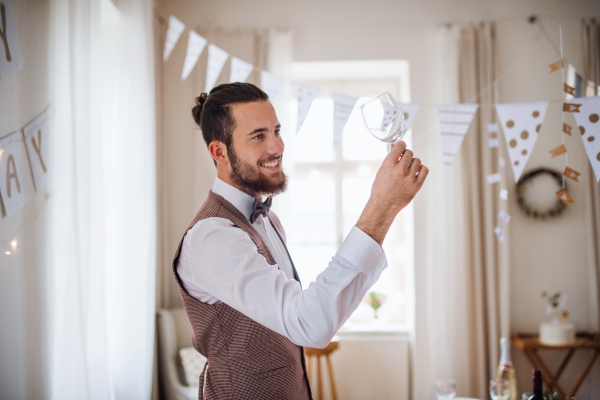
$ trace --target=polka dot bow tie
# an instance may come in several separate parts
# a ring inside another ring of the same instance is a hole
[[[259,215],[267,216],[267,214],[271,206],[272,201],[272,197],[268,197],[266,201],[264,203],[259,199],[255,199],[253,207],[253,211],[251,216],[249,221],[253,224],[255,222]]]

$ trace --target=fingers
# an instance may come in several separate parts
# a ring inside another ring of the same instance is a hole
[[[421,165],[421,160],[418,158],[413,158],[411,163],[409,167],[409,173],[412,175],[416,175]]]
[[[401,141],[392,146],[392,148],[390,152],[386,157],[384,161],[384,163],[390,163],[394,166],[398,161],[402,155],[402,154],[406,149],[407,146],[405,142]]]
[[[416,178],[416,182],[420,187],[423,184],[429,172],[429,170],[426,166],[422,165],[421,165],[418,171],[418,174]]]
[[[403,153],[401,158],[398,164],[404,169],[408,169],[413,159],[413,153],[410,149],[406,149]]]

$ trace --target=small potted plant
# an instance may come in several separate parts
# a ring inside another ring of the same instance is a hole
[[[385,302],[386,296],[380,293],[374,292],[370,292],[365,295],[363,302],[369,305],[373,308],[374,312],[374,319],[378,319],[377,311],[382,305]]]

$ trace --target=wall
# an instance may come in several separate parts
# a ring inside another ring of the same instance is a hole
[[[35,194],[30,176],[21,177],[30,188],[31,198],[27,205],[9,218],[0,218],[0,245],[17,238],[17,250],[10,255],[0,254],[0,399],[44,399],[49,397],[49,329],[48,280],[50,276],[48,269],[49,252],[48,239],[51,194],[49,190],[51,183],[47,183],[45,191]],[[20,129],[50,104],[48,73],[49,56],[47,39],[49,30],[49,3],[31,0],[11,1],[13,17],[24,59],[24,68],[12,77],[0,79],[0,137]]]
[[[600,3],[587,1],[541,0],[496,2],[475,0],[428,0],[416,2],[375,0],[368,2],[354,0],[345,2],[308,0],[304,2],[265,0],[243,1],[206,0],[202,2],[163,0],[158,2],[157,12],[165,18],[172,13],[189,26],[227,30],[264,29],[274,26],[292,28],[294,36],[294,61],[309,61],[379,59],[404,59],[410,62],[412,101],[431,105],[422,107],[413,127],[415,139],[438,118],[432,105],[436,100],[436,31],[446,23],[494,20],[497,24],[497,71],[502,78],[498,86],[499,102],[519,102],[561,98],[559,73],[549,75],[547,65],[557,60],[558,28],[562,24],[565,56],[578,70],[583,71],[580,23],[581,17],[600,16]],[[542,290],[561,290],[569,295],[573,321],[579,330],[598,329],[598,323],[589,309],[588,260],[584,229],[585,213],[583,198],[587,189],[585,181],[568,185],[575,202],[560,219],[545,222],[535,221],[525,216],[517,207],[513,184],[509,185],[508,212],[513,215],[508,236],[511,253],[511,319],[513,331],[535,331],[543,316],[544,304],[540,296]],[[167,266],[184,229],[201,202],[202,196],[212,185],[214,171],[206,152],[193,153],[202,160],[191,159],[189,145],[202,146],[193,139],[194,129],[189,112],[193,99],[202,89],[199,82],[174,83],[183,62],[185,46],[180,42],[174,52],[175,59],[165,64],[162,76],[164,110],[163,114],[165,129],[158,134],[170,139],[173,131],[180,131],[176,145],[182,152],[171,151],[164,159],[162,183],[171,190],[160,194],[170,201],[161,210],[165,229],[160,243],[164,246],[163,263]],[[560,104],[551,102],[541,134],[526,170],[543,165],[560,171],[564,170],[564,158],[550,160],[547,151],[561,143],[560,133],[552,128],[560,125]],[[587,160],[580,140],[567,137],[567,146],[577,155],[570,158],[571,167],[581,172],[589,173]],[[513,351],[518,370],[521,392],[530,386],[529,367],[517,351]],[[540,16],[539,24],[533,25],[526,21],[531,13]],[[583,369],[581,357],[573,360]],[[415,210],[418,224],[419,208],[417,203]],[[600,377],[600,367],[593,372]],[[190,175],[192,164],[196,172]]]

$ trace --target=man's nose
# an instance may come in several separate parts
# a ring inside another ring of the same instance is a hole
[[[269,154],[274,154],[278,155],[283,153],[284,149],[284,144],[282,139],[280,135],[271,134],[270,136],[269,134],[268,148],[267,150]]]

